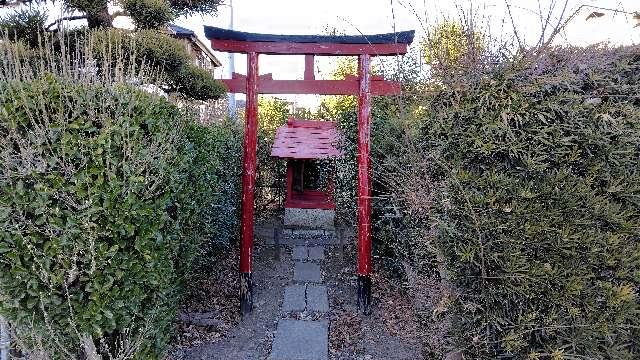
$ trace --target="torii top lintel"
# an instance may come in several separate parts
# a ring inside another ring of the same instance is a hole
[[[377,56],[400,55],[405,54],[414,37],[414,31],[406,31],[386,34],[349,36],[313,35],[279,35],[250,33],[205,26],[205,35],[211,42],[213,50],[235,53],[293,55],[305,55],[305,67],[304,80],[274,80],[269,73],[256,78],[257,91],[262,94],[308,94],[331,95],[358,95],[360,84],[358,77],[350,76],[343,80],[316,80],[314,73],[314,55],[335,56]],[[400,93],[400,83],[393,81],[387,81],[378,76],[372,76],[368,90],[373,95],[392,95]],[[228,88],[230,93],[247,93],[247,76],[234,73],[231,79],[222,80]]]
[[[412,43],[414,36],[414,31],[406,31],[386,34],[362,35],[287,35],[262,34],[243,32],[213,27],[205,26],[205,35],[211,42],[212,48],[217,51],[243,53],[253,52],[267,54],[308,55],[349,56],[366,54],[375,56],[394,55],[401,55],[407,53],[407,46]]]

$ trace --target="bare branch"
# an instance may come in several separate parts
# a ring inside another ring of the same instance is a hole
[[[61,25],[63,21],[69,21],[76,20],[85,19],[88,17],[85,15],[70,15],[72,16],[68,16],[62,17],[53,22],[46,26],[45,30],[48,31],[55,25],[59,26]]]
[[[519,49],[522,52],[524,52],[525,48],[523,43],[519,35],[515,22],[514,18],[511,11],[511,5],[509,1],[510,0],[505,0],[505,4],[507,8],[512,25],[513,31],[515,36],[518,43]]]

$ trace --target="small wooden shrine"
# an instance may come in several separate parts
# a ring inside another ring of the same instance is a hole
[[[289,119],[286,125],[277,129],[275,140],[272,149],[271,156],[286,159],[287,165],[285,212],[289,209],[315,209],[332,210],[336,208],[332,192],[333,188],[332,178],[325,179],[324,188],[320,188],[313,178],[318,176],[318,165],[317,160],[335,158],[341,155],[338,145],[339,137],[335,122],[329,121],[317,121]]]

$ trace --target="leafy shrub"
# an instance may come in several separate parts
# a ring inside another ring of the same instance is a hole
[[[275,97],[260,97],[258,108],[258,127],[257,150],[257,167],[255,205],[258,210],[257,214],[268,214],[269,211],[278,210],[283,206],[285,193],[286,165],[285,159],[271,157],[271,151],[275,137],[276,130],[281,126],[285,125],[290,115],[289,104],[285,101]]]
[[[316,118],[331,119],[336,121],[342,136],[341,148],[343,156],[335,160],[335,167],[336,171],[334,196],[339,220],[345,223],[355,224],[357,211],[357,169],[358,101],[356,96],[329,96],[322,99]],[[382,171],[387,158],[403,153],[400,149],[406,145],[401,141],[405,130],[404,118],[400,116],[401,110],[399,98],[392,96],[372,97],[371,130],[371,147],[373,190],[373,219],[377,222],[383,213],[382,209],[387,206],[387,202],[383,195],[388,193],[386,186],[383,182]],[[343,79],[349,75],[357,75],[357,63],[354,58],[340,60],[332,73],[332,79]],[[374,74],[379,72],[378,68],[373,68]]]
[[[171,7],[181,15],[186,16],[198,14],[207,14],[211,15],[216,13],[219,5],[223,4],[223,0],[170,0]]]
[[[190,57],[182,43],[178,40],[171,37],[165,34],[161,34],[153,30],[144,30],[135,33],[135,49],[141,60],[149,62],[156,66],[160,66],[168,72],[175,72],[180,70],[190,62]]]
[[[173,267],[178,241],[166,228],[169,220],[165,210],[168,193],[164,191],[180,170],[181,164],[183,116],[177,108],[163,100],[127,86],[107,86],[71,83],[51,75],[42,80],[2,83],[0,90],[3,106],[1,126],[3,163],[0,197],[2,201],[2,221],[0,249],[2,253],[2,310],[18,325],[32,324],[34,331],[44,338],[51,336],[49,346],[60,351],[81,347],[74,332],[115,344],[121,330],[129,329],[138,337],[145,331],[153,331],[154,344],[146,344],[141,353],[157,350],[167,341],[168,327],[175,312],[177,289]],[[140,328],[147,322],[153,323],[153,329]]]
[[[182,67],[181,70],[171,76],[173,78],[174,86],[177,91],[191,99],[200,100],[219,99],[222,95],[226,93],[226,88],[221,82],[213,78],[212,72],[203,69],[194,65],[189,64]]]
[[[25,10],[21,10],[11,13],[0,18],[0,35],[6,34],[8,38],[14,41],[19,40],[24,41],[31,46],[37,46],[40,40],[40,38],[45,36],[43,31],[47,18],[47,13],[37,9],[27,9]]]
[[[123,2],[123,6],[128,12],[138,29],[157,29],[173,20],[176,16],[168,1],[164,0],[127,0]]]
[[[640,325],[638,293],[640,289],[640,203],[638,199],[640,184],[640,104],[635,97],[640,89],[637,48],[612,50],[592,48],[555,50],[530,65],[507,62],[469,83],[460,80],[455,88],[434,85],[424,97],[419,148],[408,168],[388,175],[396,179],[399,207],[406,210],[402,226],[407,229],[396,245],[404,248],[408,262],[428,264],[419,270],[422,277],[430,276],[428,262],[453,286],[454,294],[436,311],[450,314],[453,345],[467,357],[477,359],[512,358],[551,358],[634,359],[640,354]],[[412,240],[411,232],[423,238]]]
[[[186,134],[190,144],[189,151],[192,155],[192,163],[186,176],[187,187],[178,196],[176,213],[181,214],[181,230],[184,238],[182,256],[185,268],[181,270],[188,286],[190,279],[208,273],[215,264],[210,263],[215,253],[235,243],[239,233],[238,222],[239,216],[240,180],[242,161],[242,131],[236,123],[229,121],[206,126],[194,123],[189,126]]]
[[[183,288],[196,267],[216,249],[213,242],[229,242],[236,234],[237,174],[232,168],[239,166],[239,141],[234,127],[228,124],[207,128],[194,124],[187,113],[165,99],[142,90],[130,83],[153,83],[152,73],[119,57],[117,52],[107,56],[96,56],[89,44],[79,44],[78,57],[65,57],[56,62],[57,52],[40,48],[42,60],[29,65],[23,60],[30,54],[23,47],[0,41],[0,54],[4,61],[0,65],[0,213],[0,314],[9,318],[28,357],[38,350],[44,358],[76,358],[80,352],[89,358],[93,351],[111,358],[157,358],[167,342]],[[118,72],[93,71],[113,67]],[[96,63],[96,57],[110,64]]]

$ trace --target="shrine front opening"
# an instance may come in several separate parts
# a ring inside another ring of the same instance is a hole
[[[240,308],[242,315],[251,312],[253,305],[253,295],[251,275],[251,257],[254,234],[254,198],[256,174],[256,160],[258,105],[258,94],[306,94],[329,95],[358,95],[358,192],[358,218],[357,222],[358,254],[357,272],[358,276],[357,300],[359,309],[365,314],[370,314],[371,294],[371,162],[370,157],[371,95],[391,95],[400,93],[400,83],[370,75],[371,56],[389,56],[405,54],[414,37],[413,31],[373,35],[342,36],[288,35],[256,34],[205,26],[205,35],[211,42],[212,48],[218,51],[247,54],[247,76],[233,73],[232,79],[223,80],[231,93],[246,93],[245,127],[243,155],[240,256]],[[305,55],[304,80],[274,80],[270,74],[260,76],[258,68],[259,54],[283,55]],[[358,56],[358,75],[341,80],[315,80],[314,56]],[[298,193],[288,188],[289,204],[328,204],[327,192],[315,193],[310,189],[305,193],[304,185]],[[291,162],[290,167],[291,182],[287,183],[293,186],[294,166],[305,166]],[[315,158],[285,157],[292,161],[309,161]],[[316,128],[307,132],[320,130]]]
[[[284,206],[284,216],[283,223],[285,227],[321,228],[332,229],[334,224],[335,214],[335,203],[333,197],[333,174],[325,164],[321,164],[322,161],[330,161],[340,156],[339,144],[340,138],[335,121],[317,121],[289,119],[286,125],[277,129],[271,155],[275,157],[285,159],[287,163],[286,186],[286,196]]]

